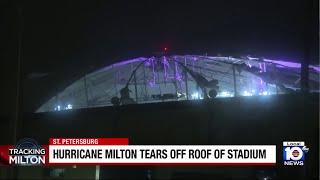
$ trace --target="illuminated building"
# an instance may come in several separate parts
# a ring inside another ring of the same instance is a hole
[[[262,96],[297,92],[300,88],[300,69],[301,65],[298,63],[260,58],[244,57],[240,58],[187,55],[171,55],[165,56],[161,55],[156,57],[141,57],[120,62],[100,69],[84,76],[70,85],[50,99],[39,108],[36,112],[58,111],[63,110],[94,107],[105,106],[112,106],[111,99],[117,97],[121,100],[120,91],[127,85],[129,92],[131,103],[150,103],[166,101],[175,101],[199,99],[203,99],[205,95],[196,81],[192,73],[199,75],[209,81],[214,80],[218,81],[218,87],[214,88],[217,93],[217,98],[240,96]],[[319,92],[319,66],[309,66],[309,81],[310,91]]]

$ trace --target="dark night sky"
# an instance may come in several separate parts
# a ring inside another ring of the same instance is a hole
[[[307,23],[304,18],[304,10],[303,5],[306,0],[231,0],[185,1],[175,0],[167,1],[163,0],[159,1],[146,0],[140,1],[81,1],[76,0],[72,1],[25,1],[21,2],[23,9],[23,42],[22,46],[24,81],[24,101],[25,111],[33,110],[46,100],[53,94],[84,74],[105,65],[132,57],[147,56],[168,46],[170,53],[185,54],[203,54],[214,55],[219,54],[231,56],[251,55],[260,57],[277,58],[295,61],[301,60],[304,56],[306,32]],[[5,12],[8,18],[3,22],[12,29],[9,41],[15,40],[17,32],[15,24],[17,22],[16,7],[19,3],[8,3],[9,5]],[[48,73],[47,77],[29,80],[28,75],[39,72]],[[7,50],[16,46],[13,42],[8,42]],[[317,29],[313,38],[317,38]]]

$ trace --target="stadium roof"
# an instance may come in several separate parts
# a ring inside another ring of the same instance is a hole
[[[243,57],[244,58],[202,56],[192,55],[160,55],[155,57],[141,57],[128,60],[113,64],[86,75],[73,83],[41,106],[36,112],[58,111],[63,110],[104,106],[112,106],[111,100],[113,100],[117,97],[121,99],[120,90],[127,86],[130,91],[130,98],[133,103],[147,103],[167,101],[177,101],[193,99],[201,99],[205,96],[198,82],[192,74],[197,74],[209,81],[214,80],[218,81],[218,87],[214,88],[217,93],[217,98],[241,96],[270,95],[288,93],[293,92],[300,89],[300,64],[291,62],[261,58]],[[319,92],[319,74],[320,70],[319,66],[309,66],[309,85],[311,91]]]

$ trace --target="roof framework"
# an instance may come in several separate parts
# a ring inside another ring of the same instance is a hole
[[[96,107],[101,106],[112,106],[111,99],[114,97],[120,97],[120,90],[128,84],[130,92],[130,97],[137,103],[147,103],[167,101],[177,101],[195,99],[202,99],[204,96],[198,84],[195,80],[183,67],[183,65],[193,72],[199,74],[208,80],[214,79],[218,80],[217,98],[239,96],[271,95],[287,93],[300,89],[300,71],[301,65],[297,63],[267,59],[247,57],[241,58],[188,55],[174,55],[166,56],[162,55],[157,57],[141,57],[120,62],[108,66],[86,75],[73,83],[41,106],[36,112],[45,112],[49,111]],[[309,71],[309,80],[310,90],[319,92],[319,66],[310,66]],[[259,71],[252,71],[254,69]]]

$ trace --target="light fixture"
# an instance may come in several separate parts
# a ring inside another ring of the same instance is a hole
[[[53,109],[56,111],[60,111],[61,109],[60,105],[58,105]]]
[[[191,94],[191,98],[194,99],[199,99],[200,97],[199,93],[197,92],[195,92]]]
[[[72,105],[70,104],[68,104],[65,109],[67,110],[72,109]]]
[[[267,91],[263,91],[262,93],[259,93],[259,95],[263,95],[264,96],[269,95],[271,94]]]
[[[223,92],[218,93],[217,97],[233,97],[233,93],[231,93],[227,91],[221,91]]]
[[[242,95],[245,96],[252,96],[254,95],[250,92],[245,90]]]

